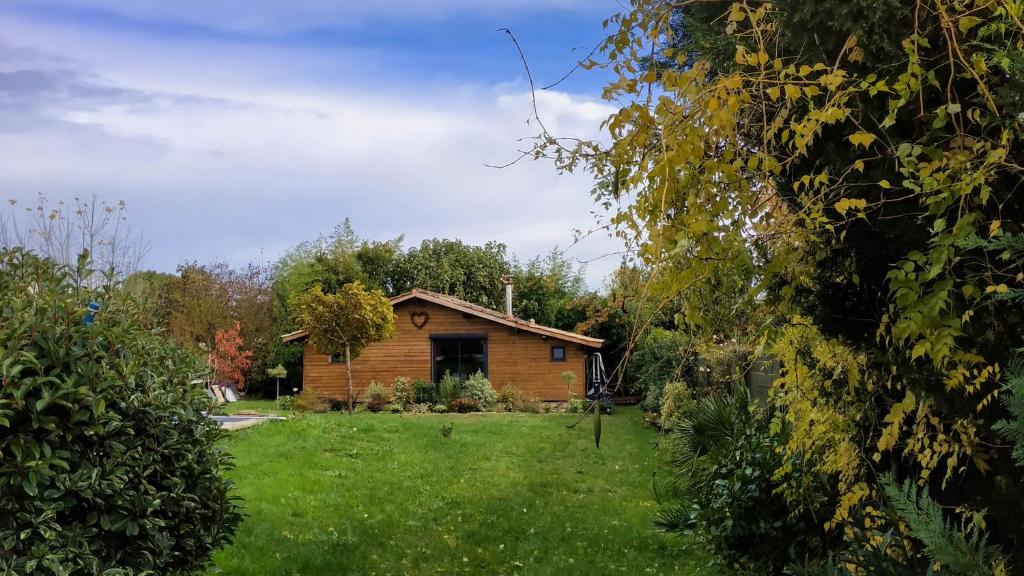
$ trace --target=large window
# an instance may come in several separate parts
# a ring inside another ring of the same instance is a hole
[[[481,370],[486,376],[487,372],[487,340],[485,335],[435,335],[431,337],[432,355],[432,368],[433,382],[439,382],[446,372],[461,379],[465,379],[476,372]]]

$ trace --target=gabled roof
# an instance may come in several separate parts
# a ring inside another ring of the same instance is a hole
[[[603,340],[537,324],[531,321],[524,320],[450,296],[420,289],[414,289],[406,293],[390,298],[390,302],[393,306],[412,299],[418,299],[456,310],[520,330],[596,348],[602,346]],[[301,339],[309,335],[304,329],[290,333],[282,335],[282,341],[289,342]]]

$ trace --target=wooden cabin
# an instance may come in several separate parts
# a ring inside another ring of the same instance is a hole
[[[371,382],[376,381],[389,390],[396,377],[438,382],[446,372],[465,378],[479,370],[487,376],[496,390],[510,385],[522,390],[527,398],[545,401],[566,401],[570,393],[561,374],[569,370],[577,376],[571,393],[584,396],[586,359],[589,351],[597,351],[604,340],[543,326],[449,296],[418,289],[390,299],[395,314],[396,338],[369,345],[352,363],[353,386],[357,401],[361,399]],[[329,355],[316,350],[306,342],[303,358],[303,386],[336,398],[347,398],[347,379],[343,355]],[[304,340],[307,335],[304,330],[281,336],[284,342]],[[506,310],[511,310],[511,295],[507,294]]]

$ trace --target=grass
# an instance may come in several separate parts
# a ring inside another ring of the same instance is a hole
[[[681,538],[657,533],[651,525],[656,509],[649,483],[655,465],[654,432],[643,428],[639,411],[625,408],[605,420],[601,450],[595,450],[589,422],[570,430],[574,417],[557,415],[499,414],[447,415],[333,414],[311,415],[234,432],[226,442],[238,462],[233,474],[248,515],[233,545],[215,555],[215,564],[228,575],[330,575],[511,574],[534,575],[612,574],[693,575],[703,573],[707,558]],[[452,437],[442,439],[439,428],[446,423],[453,423]]]

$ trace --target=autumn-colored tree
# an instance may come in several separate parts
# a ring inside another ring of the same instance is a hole
[[[244,390],[245,384],[245,374],[252,363],[253,351],[245,349],[240,333],[241,329],[240,323],[236,321],[231,328],[215,332],[214,345],[209,355],[209,363],[214,373],[214,377],[217,382],[227,381],[233,383],[238,390]]]
[[[742,279],[727,287],[741,305],[758,308],[747,342],[781,357],[785,369],[772,394],[777,411],[772,429],[783,464],[770,479],[796,510],[812,507],[831,537],[838,536],[848,549],[871,550],[889,529],[908,552],[894,559],[918,573],[950,565],[935,554],[936,534],[925,534],[884,486],[881,471],[920,485],[920,494],[939,503],[932,525],[949,528],[948,541],[996,542],[1009,551],[1023,548],[1021,474],[996,428],[1007,363],[1024,341],[1024,314],[1012,294],[1024,285],[1021,259],[986,249],[986,243],[1023,233],[1024,207],[1018,190],[1024,171],[1024,100],[1020,99],[1024,66],[1024,3],[1019,0],[776,0],[631,0],[627,9],[606,22],[612,34],[585,67],[602,67],[614,75],[604,95],[621,106],[605,123],[612,145],[564,140],[543,133],[537,155],[552,155],[562,169],[586,168],[596,176],[598,199],[620,209],[611,220],[618,234],[638,246],[637,257],[652,272],[642,291],[656,302],[682,299],[685,323],[704,337],[713,336],[716,313],[727,321],[732,307],[721,306],[723,280]],[[813,498],[810,479],[826,478],[839,497]],[[978,562],[979,571],[1001,571],[1011,562]]]
[[[380,290],[368,290],[358,281],[340,287],[337,293],[325,294],[319,285],[306,292],[294,295],[288,304],[296,322],[308,332],[310,344],[322,353],[331,354],[344,354],[348,383],[348,412],[352,414],[354,397],[351,368],[351,361],[358,356],[368,344],[394,337],[395,327],[393,310],[387,297]]]

